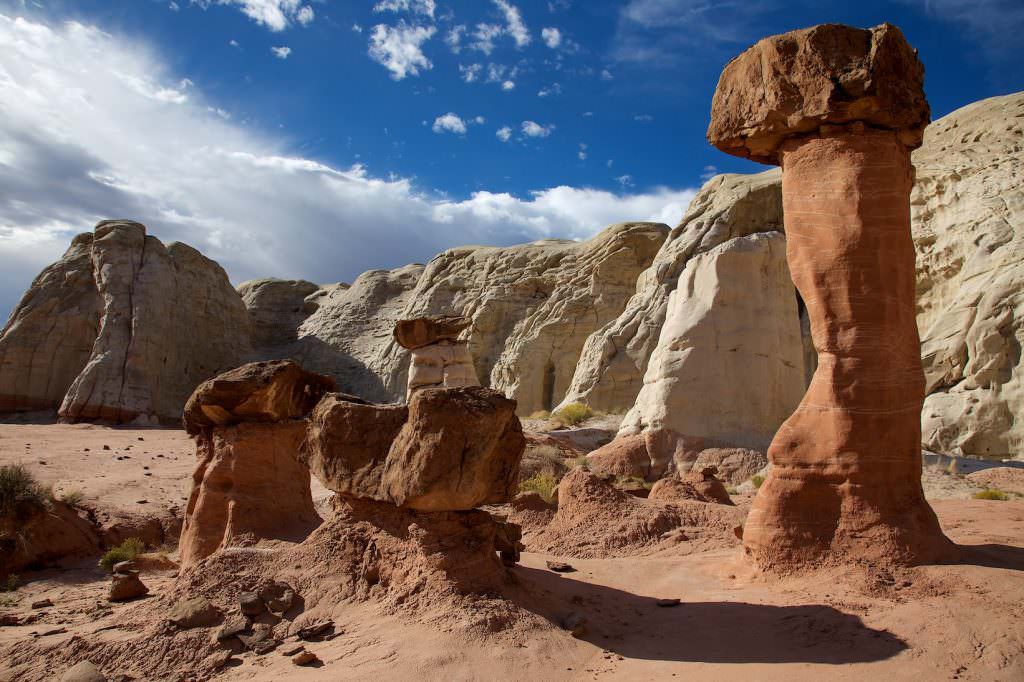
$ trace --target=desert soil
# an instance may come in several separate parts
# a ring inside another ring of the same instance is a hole
[[[673,552],[619,559],[577,559],[526,552],[509,596],[556,623],[573,612],[586,617],[586,630],[579,639],[559,630],[517,630],[471,639],[457,629],[446,633],[407,617],[382,615],[372,603],[344,607],[337,624],[345,633],[330,641],[306,645],[323,661],[320,667],[298,668],[279,653],[235,657],[218,680],[378,680],[382,679],[493,680],[687,679],[700,680],[1019,680],[1024,679],[1024,498],[1004,502],[963,499],[983,483],[933,470],[924,477],[944,530],[965,548],[961,563],[884,572],[863,565],[810,576],[768,579],[751,575],[735,547],[681,556]],[[183,431],[168,429],[114,429],[92,425],[0,424],[0,463],[22,462],[59,493],[79,489],[87,499],[103,506],[181,508],[189,488],[193,461],[192,444]],[[113,640],[132,636],[118,629],[119,614],[139,604],[109,605],[105,599],[109,578],[89,560],[24,576],[26,583],[15,592],[0,594],[0,614],[37,615],[30,624],[0,628],[0,652],[53,630],[65,631],[43,636],[54,643],[76,637]],[[61,669],[40,661],[13,668],[0,656],[0,681],[58,679]],[[142,577],[155,595],[170,589],[174,572],[147,572]],[[559,575],[544,567],[548,559],[566,560],[577,570]],[[681,599],[679,606],[658,608],[655,599]],[[49,598],[55,606],[32,610],[31,603]]]

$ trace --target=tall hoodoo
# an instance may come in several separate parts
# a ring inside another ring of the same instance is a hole
[[[767,455],[775,465],[754,502],[744,532],[744,549],[760,568],[781,570],[798,565],[834,563],[853,557],[905,564],[934,561],[952,550],[924,496],[921,484],[920,414],[925,392],[915,314],[915,255],[911,238],[909,197],[914,175],[909,152],[920,144],[931,113],[923,92],[923,66],[897,27],[886,24],[867,30],[827,24],[762,40],[726,65],[714,97],[707,139],[721,151],[782,167],[784,216],[790,274],[807,307],[819,364],[803,400],[775,435]]]

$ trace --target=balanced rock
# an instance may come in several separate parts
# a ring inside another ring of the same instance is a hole
[[[184,425],[189,434],[195,435],[208,428],[246,422],[276,422],[304,417],[309,414],[325,393],[334,390],[334,379],[305,371],[294,362],[286,360],[249,363],[219,375],[199,385],[186,403],[183,418]]]
[[[457,341],[460,335],[470,324],[470,320],[464,317],[454,316],[433,316],[411,319],[397,320],[394,331],[394,338],[399,345],[408,350],[413,350],[444,341]]]
[[[149,593],[149,589],[144,585],[138,576],[139,571],[125,571],[121,572],[116,572],[112,577],[112,581],[108,595],[108,600],[114,602],[125,601],[141,597]]]
[[[251,350],[249,325],[244,306],[221,267],[184,243],[162,244],[137,222],[115,220],[100,222],[92,233],[77,236],[61,260],[42,271],[19,303],[0,336],[0,411],[58,408],[62,420],[177,421],[186,399],[198,383],[226,368],[237,365]]]
[[[423,511],[468,510],[483,504],[507,502],[514,493],[519,463],[525,444],[513,402],[492,389],[472,387],[447,389],[426,389],[414,392],[408,407],[392,405],[364,405],[333,395],[326,396],[312,413],[309,431],[299,457],[327,488],[346,496],[382,501]]]
[[[228,372],[200,385],[186,406],[185,426],[195,437],[198,461],[179,541],[182,567],[189,566],[224,547],[266,539],[299,541],[321,522],[312,501],[309,471],[296,457],[308,426],[304,417],[324,392],[333,387],[333,380],[306,372],[292,362],[273,361],[250,364]]]
[[[479,386],[467,342],[443,340],[439,342],[417,348],[411,352],[409,374],[407,388],[407,399],[415,391],[423,388]]]
[[[785,570],[795,566],[864,559],[908,565],[942,558],[951,548],[922,492],[919,415],[925,394],[914,305],[914,247],[911,239],[909,198],[913,179],[910,150],[918,144],[930,113],[922,91],[923,67],[897,28],[885,24],[869,31],[831,24],[762,40],[726,66],[715,95],[708,139],[723,151],[781,165],[788,260],[792,277],[806,304],[818,363],[807,394],[773,439],[767,455],[774,466],[759,491],[744,528],[744,550],[760,568]]]

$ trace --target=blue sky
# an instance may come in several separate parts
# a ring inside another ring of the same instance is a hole
[[[826,21],[871,26],[886,20],[901,27],[926,64],[926,87],[935,118],[983,97],[1024,89],[1024,72],[1016,62],[1024,29],[1024,4],[1016,0],[828,1],[564,0],[370,0],[366,2],[325,0],[0,0],[0,193],[0,315],[4,316],[36,272],[62,252],[71,236],[105,217],[139,218],[161,239],[187,241],[222,263],[236,282],[255,276],[303,277],[321,282],[350,280],[363,270],[425,260],[442,248],[468,243],[508,244],[549,236],[584,238],[617,219],[658,219],[674,224],[709,172],[755,172],[760,166],[716,152],[704,139],[710,102],[722,65],[760,37]]]

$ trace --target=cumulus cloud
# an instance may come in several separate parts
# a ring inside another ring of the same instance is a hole
[[[510,91],[515,89],[515,82],[508,80],[504,80],[501,85],[501,89],[504,91]]]
[[[547,137],[552,133],[555,128],[554,124],[542,125],[530,120],[522,121],[521,127],[523,134],[527,136],[536,138],[541,137]]]
[[[507,126],[503,126],[496,131],[496,137],[503,142],[508,142],[511,137],[512,133],[512,129]]]
[[[481,64],[476,63],[464,66],[460,64],[458,68],[461,75],[462,80],[467,83],[471,83],[478,80],[483,68]]]
[[[432,188],[418,188],[409,178],[376,175],[360,165],[347,166],[299,154],[287,140],[216,114],[218,103],[174,72],[165,59],[144,44],[79,23],[46,24],[0,16],[0,105],[0,138],[4,139],[0,181],[0,320],[40,269],[60,256],[75,233],[91,229],[98,220],[117,217],[141,220],[160,240],[188,242],[224,266],[235,283],[254,277],[304,278],[320,282],[350,281],[365,270],[426,261],[441,250],[463,244],[514,244],[546,237],[586,238],[612,222],[653,219],[673,225],[681,216],[694,191],[659,188],[639,195],[563,186],[537,190],[523,197],[489,191],[440,201]]]
[[[586,160],[588,156],[587,151],[588,145],[584,143],[579,143],[579,149],[577,153],[578,158],[582,161],[582,160]]]
[[[556,82],[549,86],[542,87],[538,92],[538,97],[546,97],[552,95],[557,95],[561,94],[562,90],[560,84]]]
[[[271,47],[271,51],[277,58],[282,59],[287,59],[291,52],[291,48],[286,46],[280,47]]]
[[[634,186],[634,182],[632,176],[628,174],[624,174],[615,178],[618,183],[624,187],[630,187]]]
[[[505,32],[512,37],[518,49],[529,45],[531,41],[531,37],[519,10],[517,7],[506,0],[493,0],[495,5],[501,10],[505,18]]]
[[[462,48],[461,44],[462,38],[466,33],[467,29],[466,25],[456,25],[451,28],[446,35],[444,41],[445,43],[454,54],[459,54]]]
[[[436,9],[435,0],[380,0],[373,8],[373,12],[383,12],[387,11],[396,12],[409,12],[426,16],[433,20]]]
[[[420,69],[431,70],[434,64],[422,52],[422,45],[435,34],[436,28],[432,26],[411,26],[401,21],[395,27],[381,24],[374,26],[369,41],[369,56],[390,71],[392,79],[401,80],[410,75],[419,75]]]
[[[466,125],[462,118],[451,112],[449,112],[441,116],[438,116],[435,120],[432,127],[433,132],[440,133],[449,132],[462,135],[466,133],[467,129]]]
[[[495,47],[495,39],[503,33],[502,27],[494,24],[482,23],[478,23],[472,35],[474,40],[469,46],[470,48],[481,52],[489,56],[493,51]]]
[[[719,172],[717,167],[713,165],[704,166],[700,175],[700,178],[705,181],[715,176]]]
[[[274,32],[282,31],[289,27],[293,21],[305,25],[313,21],[314,15],[312,8],[302,4],[301,0],[192,0],[192,3],[206,9],[212,4],[236,7],[252,20]]]
[[[562,41],[562,36],[560,31],[558,28],[550,27],[544,27],[541,32],[543,40],[548,47],[552,49],[557,49],[560,45]]]

